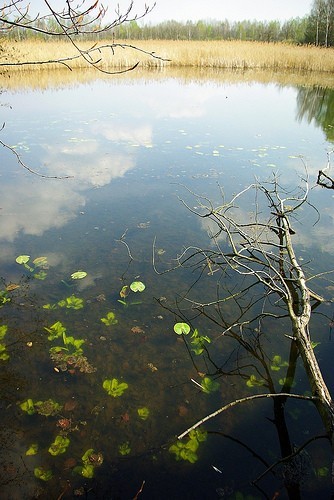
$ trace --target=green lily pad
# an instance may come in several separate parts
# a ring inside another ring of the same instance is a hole
[[[178,335],[183,335],[181,334],[188,335],[190,331],[190,325],[186,324],[188,323],[179,322],[175,324],[174,325],[174,332]]]
[[[87,276],[87,272],[82,271],[78,271],[73,273],[72,272],[71,277],[72,279],[76,280],[85,278]]]
[[[146,287],[144,283],[140,281],[135,281],[130,284],[130,289],[134,292],[142,292],[144,291]]]
[[[25,264],[30,260],[30,256],[28,255],[21,255],[19,256],[15,259],[18,264]]]

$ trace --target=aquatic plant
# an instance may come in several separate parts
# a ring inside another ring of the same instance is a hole
[[[118,321],[115,317],[115,313],[111,311],[107,313],[106,317],[102,318],[101,317],[101,322],[102,322],[107,326],[113,325],[118,323]]]
[[[33,444],[32,443],[26,452],[25,455],[28,456],[32,456],[37,454],[38,450],[38,444],[36,443]]]
[[[32,263],[35,267],[31,267],[28,263],[30,260],[30,256],[28,255],[19,255],[15,260],[18,264],[23,265],[30,273],[34,273],[33,277],[40,280],[44,280],[48,274],[44,271],[49,267],[47,262],[47,258],[45,257],[38,257],[33,260]],[[38,272],[34,272],[39,268],[40,269]]]
[[[286,367],[289,365],[288,362],[284,361],[282,363],[282,359],[280,355],[276,355],[274,356],[273,356],[270,368],[273,371],[279,371],[282,367]]]
[[[178,440],[175,444],[171,445],[168,452],[175,454],[175,458],[177,461],[182,460],[188,461],[191,463],[195,463],[198,459],[197,451],[200,443],[205,441],[207,437],[207,432],[199,429],[195,429],[189,433],[189,437],[186,441],[182,441]]]
[[[183,335],[181,334],[188,335],[189,333],[191,328],[189,327],[191,326],[186,323],[182,322],[179,322],[174,324],[174,332],[178,335]]]
[[[55,303],[52,304],[48,303],[43,305],[43,308],[46,309],[50,310],[54,310],[58,308],[64,308],[78,310],[83,308],[84,306],[84,300],[72,294],[72,295]]]
[[[51,399],[49,399],[45,401],[38,401],[34,403],[34,407],[36,412],[39,414],[47,417],[56,415],[57,414],[62,410],[62,405]]]
[[[43,467],[37,467],[34,469],[34,473],[35,477],[41,480],[45,481],[49,481],[52,477],[53,475],[51,470],[48,470]]]
[[[9,353],[8,355],[6,344],[2,342],[0,342],[0,360],[1,360],[5,361],[9,359]],[[0,341],[2,341],[7,333],[8,327],[7,325],[1,325],[0,328]]]
[[[197,355],[202,354],[205,350],[205,343],[211,343],[211,339],[208,336],[200,335],[197,328],[193,331],[191,343],[192,347],[193,346],[191,350]],[[183,322],[179,322],[174,324],[174,332],[178,335],[188,335],[191,330],[190,324]]]
[[[103,457],[102,453],[95,453],[94,449],[88,449],[84,454],[81,459],[82,461],[82,465],[75,467],[73,471],[84,477],[89,478],[94,478],[94,472],[95,468],[100,466],[103,462]]]
[[[145,420],[149,417],[150,413],[150,410],[146,407],[142,407],[137,409],[137,412],[140,419]]]
[[[247,381],[246,382],[247,387],[249,387],[251,388],[265,385],[265,381],[262,379],[258,379],[255,375],[251,375]]]
[[[10,297],[8,297],[8,291],[7,289],[5,290],[1,290],[0,293],[0,307],[1,307],[6,303],[11,301]]]
[[[35,407],[33,400],[30,398],[23,402],[19,405],[21,409],[27,413],[28,415],[32,415],[36,412]]]
[[[129,286],[127,285],[123,286],[121,290],[120,291],[120,297],[122,298],[117,301],[122,304],[124,307],[128,307],[130,305],[136,305],[141,304],[141,301],[139,301],[128,303],[124,300],[129,295],[130,291],[134,292],[135,293],[144,291],[146,287],[144,283],[140,281],[133,281]]]
[[[75,296],[76,295],[72,295],[64,299],[59,301],[57,304],[59,307],[64,308],[78,310],[83,308],[84,307],[84,303],[83,299],[80,298]]]
[[[120,455],[125,456],[130,454],[131,450],[131,448],[129,444],[129,441],[126,441],[118,446],[118,450]]]
[[[75,272],[71,274],[71,278],[74,280],[82,279],[86,277],[87,276],[87,272],[83,271],[79,271]]]
[[[29,415],[33,415],[33,414],[37,413],[44,416],[52,416],[57,414],[62,410],[62,406],[53,400],[51,399],[44,401],[39,401],[35,402],[30,398],[26,399],[28,400],[22,402],[19,406],[24,411]]]
[[[218,382],[213,380],[209,377],[204,377],[201,382],[201,387],[204,393],[208,394],[214,392],[218,391],[220,386]]]
[[[144,291],[146,287],[144,283],[140,281],[135,281],[130,284],[130,288],[133,292],[137,293],[138,292],[142,292]]]
[[[211,339],[207,336],[199,335],[199,333],[197,329],[195,329],[193,333],[191,338],[193,339],[190,343],[194,346],[191,350],[197,355],[199,355],[203,353],[205,349],[205,343],[211,343]]]
[[[65,453],[70,443],[70,442],[69,438],[60,434],[58,435],[57,435],[54,441],[50,446],[48,450],[49,453],[53,456],[57,456],[61,454]]]
[[[66,329],[60,321],[58,321],[49,327],[44,327],[44,329],[48,332],[49,332],[48,340],[52,341],[63,336],[63,335],[66,331]]]
[[[117,397],[121,396],[128,387],[128,384],[124,382],[120,382],[115,378],[111,379],[105,379],[103,382],[103,388],[107,391],[108,395],[112,396],[113,397]]]

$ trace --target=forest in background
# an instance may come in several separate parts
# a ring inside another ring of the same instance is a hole
[[[148,22],[133,20],[115,26],[109,36],[114,40],[191,40],[195,41],[214,40],[233,40],[271,42],[283,42],[295,44],[309,44],[320,46],[330,47],[334,45],[334,0],[314,0],[313,6],[309,15],[303,18],[296,18],[281,22],[276,20],[268,21],[247,20],[234,22],[226,20],[210,20],[179,22],[173,19],[156,24]],[[48,32],[56,33],[61,30],[53,17],[39,17],[35,20],[31,19],[33,25],[41,31],[28,30],[13,26],[6,34],[6,38],[14,40],[23,40],[31,38],[49,39]],[[106,38],[106,33],[101,31],[102,19],[98,19],[92,24],[88,24],[90,33],[85,33],[84,27],[79,36],[89,39],[95,39]]]

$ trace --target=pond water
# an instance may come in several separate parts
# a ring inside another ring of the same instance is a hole
[[[251,483],[280,458],[279,440],[273,424],[273,400],[260,400],[232,408],[206,423],[202,431],[184,440],[178,449],[176,437],[203,417],[231,401],[263,391],[260,387],[251,387],[236,368],[238,359],[248,359],[231,344],[221,342],[221,328],[196,313],[185,297],[190,289],[198,301],[209,302],[216,293],[218,275],[208,272],[199,287],[193,286],[204,266],[163,272],[177,266],[178,258],[187,247],[209,248],[208,226],[195,213],[199,203],[196,193],[219,204],[258,179],[264,183],[276,172],[282,186],[292,190],[308,172],[310,180],[310,201],[318,210],[305,209],[297,223],[296,252],[315,275],[334,268],[332,191],[316,186],[317,172],[325,166],[334,141],[333,89],[247,80],[181,78],[166,74],[159,78],[148,75],[135,78],[131,75],[80,83],[74,78],[69,85],[9,87],[3,95],[1,141],[13,147],[33,173],[18,163],[15,154],[3,147],[1,152],[0,243],[1,281],[0,333],[1,337],[1,498],[91,498],[144,499],[287,498],[286,484],[289,466],[281,462],[255,484]],[[310,440],[293,465],[302,498],[329,498],[332,490],[330,445],[323,439],[310,439],[324,433],[320,420],[311,403],[288,401],[285,416],[295,448]],[[333,390],[332,364],[333,344],[331,336],[333,306],[327,302],[313,319],[312,330],[324,375]],[[218,377],[206,352],[197,354],[174,331],[175,322],[188,322],[213,342],[205,344],[217,366],[225,367]],[[282,324],[267,320],[263,345],[269,365],[274,356],[288,357],[290,343],[282,334]],[[334,287],[330,274],[313,288],[331,301]],[[309,390],[302,368],[297,369],[294,392],[300,393]],[[279,359],[272,373],[278,391],[285,367]],[[254,209],[254,199],[242,206],[246,219]],[[203,391],[204,375],[215,385]],[[233,308],[225,310],[232,318],[235,312]],[[230,289],[238,285],[229,278]]]

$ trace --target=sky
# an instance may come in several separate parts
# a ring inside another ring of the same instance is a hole
[[[313,0],[201,0],[156,0],[156,4],[151,13],[144,18],[143,22],[153,24],[172,19],[177,21],[220,20],[227,19],[231,21],[248,20],[278,20],[282,21],[293,18],[302,17],[310,13],[313,2]],[[108,14],[107,19],[111,20],[119,3],[122,12],[129,4],[131,0],[99,0],[106,8],[108,5]],[[154,4],[154,0],[134,0],[133,14],[139,14],[143,11],[145,3],[150,6]],[[31,11],[35,13],[37,8],[43,13],[43,0],[30,0],[31,7]],[[49,0],[50,4],[57,10],[61,10],[66,4],[65,0]],[[85,0],[85,6],[87,7],[93,4],[95,0]],[[81,1],[74,0],[72,4],[74,6]],[[27,0],[23,0],[21,4],[26,4]]]

